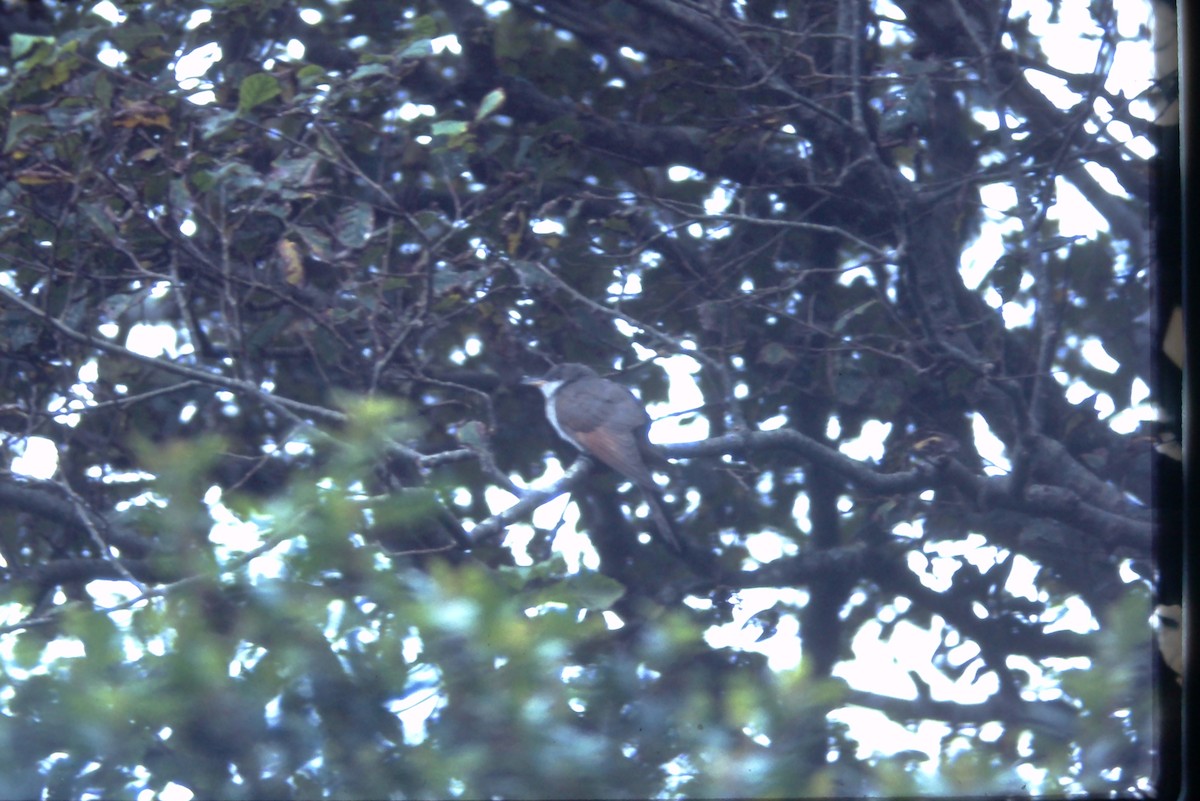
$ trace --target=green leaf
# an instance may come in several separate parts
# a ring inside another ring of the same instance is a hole
[[[319,260],[327,262],[331,261],[333,252],[333,244],[328,235],[317,229],[307,226],[297,225],[293,229],[301,238],[308,248],[311,255]]]
[[[200,125],[201,137],[205,140],[226,133],[237,120],[236,114],[226,109],[214,108],[203,119]]]
[[[303,67],[297,72],[297,80],[300,85],[306,87],[310,87],[324,83],[329,82],[329,75],[322,67],[310,64]]]
[[[13,60],[17,60],[23,57],[38,45],[41,44],[53,45],[55,41],[54,37],[19,33],[13,33],[10,38],[11,53]]]
[[[414,38],[421,38],[430,39],[435,38],[438,34],[438,29],[436,20],[432,17],[428,15],[422,15],[415,18],[412,22],[412,34]]]
[[[504,102],[506,98],[505,92],[502,88],[498,88],[491,91],[485,96],[481,102],[474,121],[478,122],[495,112]]]
[[[216,183],[213,173],[205,170],[200,170],[190,176],[192,184],[200,194],[210,191]]]
[[[418,39],[408,44],[399,54],[399,58],[419,58],[431,55],[433,54],[432,42],[427,39]]]
[[[259,73],[246,77],[240,84],[238,111],[244,113],[272,99],[281,93],[281,88],[276,78],[268,73]]]
[[[334,225],[334,233],[339,242],[347,248],[358,248],[366,244],[374,230],[374,210],[368,203],[358,202],[341,208]]]
[[[240,162],[231,162],[222,165],[211,173],[214,179],[221,184],[224,190],[235,192],[247,189],[257,190],[264,184],[261,177],[252,167]]]
[[[526,289],[551,288],[557,286],[554,278],[533,262],[518,259],[512,261],[511,266],[516,273],[521,284]]]
[[[9,121],[6,139],[3,152],[8,153],[13,151],[15,144],[19,142],[23,133],[28,131],[36,137],[42,133],[35,129],[42,126],[44,130],[50,130],[47,119],[42,114],[26,113],[13,115]]]
[[[91,202],[80,203],[80,209],[92,225],[108,239],[116,239],[118,235],[115,225],[106,213],[102,204]]]
[[[569,605],[584,609],[601,610],[610,608],[625,592],[624,586],[614,579],[596,572],[582,572],[566,578],[552,595]]]
[[[123,659],[119,633],[111,618],[106,615],[93,613],[84,609],[64,616],[64,631],[77,637],[83,643],[86,655],[90,663],[98,666],[119,664]]]
[[[350,74],[350,81],[356,81],[371,77],[381,76],[385,76],[389,74],[390,70],[385,64],[377,63],[371,63],[359,66]]]
[[[765,344],[758,355],[758,361],[769,366],[777,366],[796,361],[795,355],[791,353],[787,347],[780,343],[774,342]]]
[[[277,338],[296,318],[295,312],[289,308],[285,308],[272,316],[250,333],[246,340],[246,347],[252,352],[267,346]]]
[[[451,225],[439,212],[429,209],[418,211],[412,218],[421,236],[428,239],[433,239],[445,233]]]
[[[47,645],[47,641],[44,635],[38,632],[25,631],[20,633],[17,638],[12,651],[12,664],[19,668],[27,670],[36,667],[41,661],[42,655]]]
[[[468,126],[467,122],[456,120],[434,122],[432,126],[432,135],[437,135],[454,136],[464,133],[468,130]]]

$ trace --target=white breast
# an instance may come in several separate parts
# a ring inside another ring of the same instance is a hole
[[[579,443],[575,441],[559,423],[557,415],[556,404],[553,397],[557,390],[563,385],[564,381],[549,381],[539,386],[540,390],[547,399],[546,408],[547,417],[552,426],[561,437],[579,449],[583,450]]]

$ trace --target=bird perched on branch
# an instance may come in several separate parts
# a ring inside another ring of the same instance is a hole
[[[537,387],[545,397],[547,417],[558,434],[585,454],[596,458],[636,484],[644,494],[658,533],[664,544],[677,554],[682,552],[681,544],[663,507],[661,496],[647,463],[664,460],[650,445],[647,435],[651,420],[643,406],[628,388],[614,381],[600,377],[594,370],[584,364],[566,363],[552,368],[541,378],[526,378],[523,383]]]

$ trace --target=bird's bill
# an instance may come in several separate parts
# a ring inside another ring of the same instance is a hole
[[[538,377],[523,377],[520,382],[523,385],[538,387],[543,386],[546,382],[544,378]]]

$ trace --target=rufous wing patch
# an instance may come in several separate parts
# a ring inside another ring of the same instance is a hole
[[[577,432],[575,437],[585,451],[641,486],[649,485],[653,487],[653,480],[643,462],[632,434],[628,432],[614,437],[602,427],[588,432]]]

